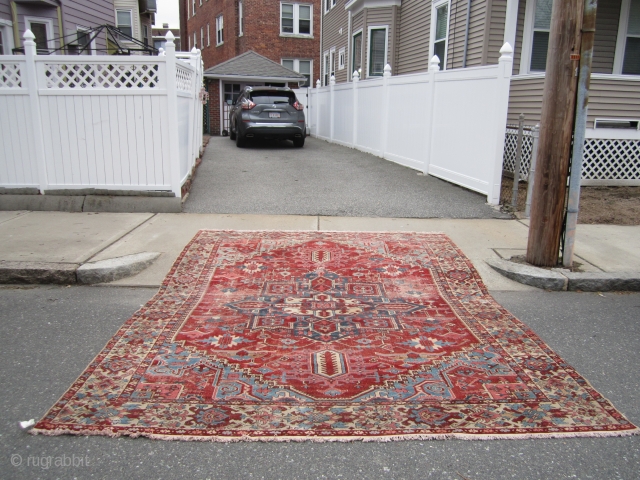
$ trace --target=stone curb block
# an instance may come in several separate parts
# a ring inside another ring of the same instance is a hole
[[[556,291],[562,291],[567,289],[568,281],[567,277],[555,271],[524,265],[501,259],[490,258],[485,260],[486,263],[504,276],[520,283],[544,289]]]
[[[135,275],[145,269],[160,256],[160,252],[144,252],[140,253],[94,262],[84,264],[77,268],[76,274],[78,283],[83,284],[92,284],[109,282]]]
[[[5,284],[76,284],[76,271],[79,266],[78,264],[50,263],[44,262],[0,261],[0,283]]]
[[[602,272],[586,272],[582,273],[574,272],[562,272],[568,279],[568,290],[573,291],[597,292],[610,291],[640,291],[640,273],[632,272],[620,272],[616,273]]]

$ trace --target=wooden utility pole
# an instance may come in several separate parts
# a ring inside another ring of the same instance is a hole
[[[568,171],[576,101],[576,91],[578,79],[577,70],[579,58],[584,0],[562,0],[553,2],[544,88],[539,140],[526,259],[528,263],[539,266],[557,266],[562,229]]]

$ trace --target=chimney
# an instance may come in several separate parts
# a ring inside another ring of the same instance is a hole
[[[169,24],[167,23],[163,23],[162,26],[162,28],[167,29],[169,28]]]

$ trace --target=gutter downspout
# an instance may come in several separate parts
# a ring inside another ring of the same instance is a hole
[[[465,33],[464,48],[463,53],[462,68],[466,68],[467,59],[468,43],[469,38],[470,18],[471,0],[467,0],[467,7],[466,20]]]
[[[58,26],[59,30],[60,44],[60,49],[63,54],[67,54],[66,43],[66,37],[65,32],[63,26],[63,4],[62,0],[59,0],[60,5],[57,8]],[[54,47],[55,49],[55,44]]]
[[[14,48],[20,48],[21,42],[19,31],[17,9],[15,1],[11,1],[11,11],[13,27],[14,41]]]
[[[321,0],[320,13],[320,48],[318,65],[319,67],[319,75],[318,79],[322,78],[323,73],[322,69],[324,68],[323,47],[324,36],[323,28],[324,6],[324,2],[325,0]],[[314,84],[313,79],[312,81],[312,87]]]

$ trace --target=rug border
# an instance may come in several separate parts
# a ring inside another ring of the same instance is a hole
[[[616,437],[640,435],[640,428],[634,424],[604,396],[595,389],[589,381],[552,349],[529,327],[493,298],[472,261],[448,235],[441,231],[430,232],[389,230],[385,231],[256,229],[199,229],[176,258],[155,294],[137,310],[124,322],[59,398],[44,414],[29,433],[35,435],[55,436],[59,435],[108,436],[114,438],[126,436],[133,438],[142,437],[152,439],[184,441],[236,442],[241,441],[288,442],[310,441],[315,442],[348,442],[355,441],[372,442],[376,441],[383,442],[407,440],[440,440],[449,439],[472,440],[495,440],[549,438]],[[170,277],[176,271],[191,245],[197,241],[202,234],[207,232],[234,233],[251,232],[255,233],[272,232],[298,233],[379,234],[403,234],[434,235],[445,237],[466,262],[482,293],[489,296],[512,321],[519,326],[531,340],[557,363],[563,363],[563,369],[569,370],[573,379],[577,377],[584,382],[583,388],[587,389],[594,400],[601,399],[632,428],[611,430],[537,433],[476,434],[455,432],[443,434],[436,433],[416,434],[331,436],[313,435],[287,436],[263,435],[259,436],[249,435],[234,436],[166,435],[149,432],[144,428],[139,431],[131,431],[126,428],[108,427],[100,431],[65,428],[36,428],[55,409],[62,408],[60,404],[67,395],[73,396],[84,382],[78,384],[91,366],[93,371],[97,366],[97,362],[110,344],[120,338],[137,318],[138,312],[152,305],[163,294],[163,290],[168,286]]]

